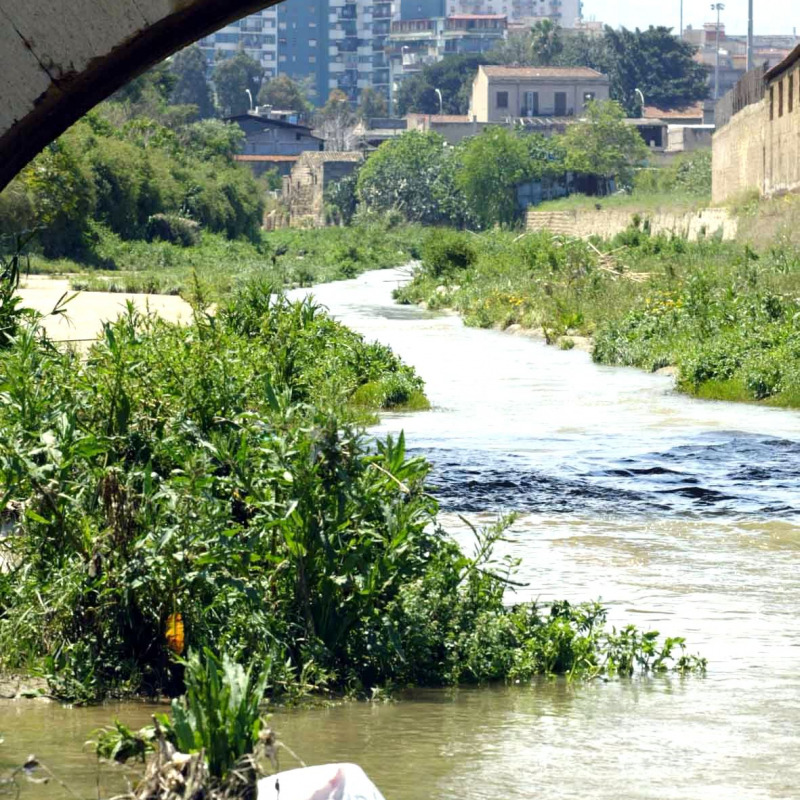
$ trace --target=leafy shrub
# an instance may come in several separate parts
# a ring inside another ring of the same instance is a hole
[[[260,706],[265,694],[270,673],[270,664],[264,664],[257,674],[252,665],[248,671],[225,655],[219,660],[210,649],[205,649],[202,655],[191,653],[185,663],[185,695],[172,701],[172,721],[168,729],[170,737],[180,752],[187,753],[203,752],[212,778],[224,779],[243,757],[252,754],[256,749],[263,723]]]
[[[200,240],[200,227],[197,222],[176,215],[162,214],[154,214],[147,220],[147,239],[151,242],[156,239],[187,247],[199,244]]]
[[[461,233],[445,229],[437,229],[429,234],[423,245],[422,252],[422,262],[425,269],[431,276],[436,277],[448,276],[463,270],[467,269],[475,263],[477,254],[468,238],[469,234]]]

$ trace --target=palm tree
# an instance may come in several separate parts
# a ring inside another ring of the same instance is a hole
[[[560,32],[560,28],[551,19],[545,19],[537,22],[531,29],[531,57],[534,64],[540,66],[552,65],[563,50],[563,43]]]

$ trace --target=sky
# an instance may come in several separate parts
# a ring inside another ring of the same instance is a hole
[[[665,25],[678,30],[680,17],[680,0],[584,0],[584,18],[599,20],[614,27],[622,25],[628,28],[645,28],[651,25]],[[800,0],[754,0],[754,27],[756,35],[777,34],[791,34],[794,28],[800,29]],[[721,19],[730,34],[746,34],[748,0],[727,0]],[[700,28],[704,22],[716,21],[716,12],[711,10],[711,0],[683,0],[684,10],[684,24]]]

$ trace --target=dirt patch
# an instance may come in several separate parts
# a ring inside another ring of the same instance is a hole
[[[104,322],[114,320],[125,311],[129,301],[139,312],[153,311],[168,321],[188,323],[192,315],[191,307],[181,297],[161,295],[127,294],[100,292],[74,292],[70,290],[68,280],[31,276],[24,283],[20,291],[24,306],[35,310],[44,315],[48,315],[65,294],[75,296],[66,306],[66,316],[45,316],[42,324],[49,337],[55,341],[87,345],[99,336]]]

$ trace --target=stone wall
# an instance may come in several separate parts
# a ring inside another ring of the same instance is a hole
[[[748,106],[734,116],[728,124],[714,134],[712,142],[713,151],[712,170],[712,202],[721,203],[755,190],[762,194],[766,193],[766,126],[768,110],[766,100],[759,103]]]
[[[526,219],[526,230],[531,231],[547,230],[554,233],[581,238],[587,238],[594,235],[608,239],[630,227],[634,219],[634,212],[621,210],[566,210],[546,212],[528,211]],[[648,224],[652,234],[664,233],[678,235],[693,241],[699,238],[720,235],[726,240],[736,239],[739,221],[725,209],[712,208],[686,214],[655,212],[642,212],[638,214],[642,225]]]

